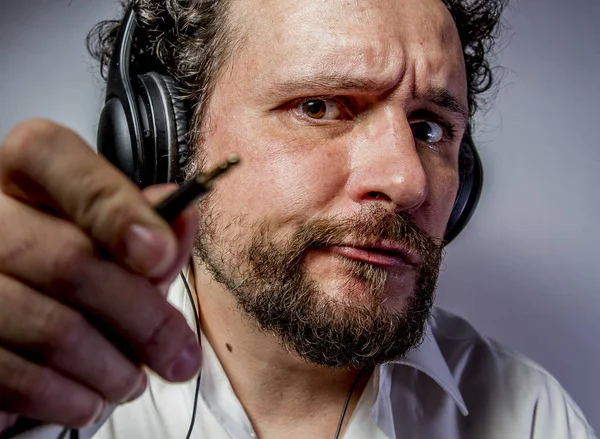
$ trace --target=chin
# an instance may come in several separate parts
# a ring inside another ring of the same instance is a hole
[[[340,309],[348,307],[358,307],[374,311],[378,310],[389,314],[400,315],[407,311],[411,302],[415,300],[417,281],[416,271],[411,269],[390,269],[338,258],[332,258],[337,260],[329,261],[325,258],[315,257],[311,262],[307,261],[306,270],[308,276],[327,301],[340,304]]]
[[[431,307],[428,300],[423,301],[416,290],[414,281],[405,278],[402,282],[386,281],[383,289],[375,294],[366,283],[344,274],[318,282],[312,282],[314,289],[314,299],[299,313],[295,313],[294,324],[288,326],[278,334],[283,343],[308,361],[318,365],[334,367],[359,367],[374,366],[400,358],[420,343]]]
[[[410,302],[415,299],[414,282],[408,282],[400,288],[391,285],[387,285],[380,291],[376,293],[362,281],[354,279],[346,279],[333,280],[324,284],[318,284],[319,289],[323,291],[323,295],[336,302],[339,302],[345,306],[358,306],[370,309],[379,309],[387,313],[396,314],[400,314],[406,311]]]

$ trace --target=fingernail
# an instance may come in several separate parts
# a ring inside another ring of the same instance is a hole
[[[105,402],[107,401],[103,401],[99,406],[98,411],[97,411],[91,424],[89,425],[93,425],[103,420],[103,419],[108,413],[109,408],[110,410],[110,406]]]
[[[167,236],[158,230],[139,225],[134,225],[129,228],[126,237],[126,253],[125,263],[138,273],[143,274],[149,277],[160,277],[168,272],[175,260],[177,249],[173,238]]]
[[[178,382],[182,381],[186,381],[194,377],[198,373],[201,362],[201,355],[200,348],[196,340],[192,340],[192,343],[190,343],[181,351],[169,370],[168,374],[170,380]]]
[[[132,401],[138,398],[145,392],[147,384],[147,376],[145,372],[144,371],[141,375],[136,387],[132,392],[131,394],[127,396],[126,401],[127,402],[128,402]]]

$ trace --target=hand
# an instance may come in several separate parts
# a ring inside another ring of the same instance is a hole
[[[74,132],[47,121],[33,120],[21,124],[9,134],[0,148],[0,420],[13,420],[15,415],[76,428],[91,424],[103,413],[108,404],[122,403],[140,396],[146,385],[145,365],[169,381],[184,381],[193,377],[199,369],[200,352],[196,337],[181,314],[166,301],[164,287],[173,280],[190,255],[197,222],[195,209],[189,209],[169,226],[153,211],[152,204],[173,188],[157,187],[143,193],[102,157],[98,156]]]

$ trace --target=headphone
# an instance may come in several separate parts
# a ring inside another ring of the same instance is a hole
[[[131,71],[135,64],[132,60],[132,48],[137,25],[135,12],[131,6],[126,13],[120,26],[108,70],[105,103],[100,116],[97,137],[97,150],[141,188],[155,184],[178,181],[189,156],[187,137],[189,125],[189,111],[172,78],[155,72],[143,72]],[[470,133],[466,132],[462,141],[459,168],[460,181],[457,195],[444,237],[446,244],[453,240],[464,228],[474,212],[480,196],[483,182],[483,167]]]

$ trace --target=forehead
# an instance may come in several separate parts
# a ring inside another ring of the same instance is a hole
[[[414,87],[435,85],[452,89],[459,95],[466,93],[464,63],[461,45],[453,19],[441,0],[240,0],[233,3],[233,15],[245,34],[244,45],[248,71],[256,80],[269,79],[282,82],[292,76],[305,76],[317,72],[365,76],[382,86],[393,86],[403,79],[409,80]]]

